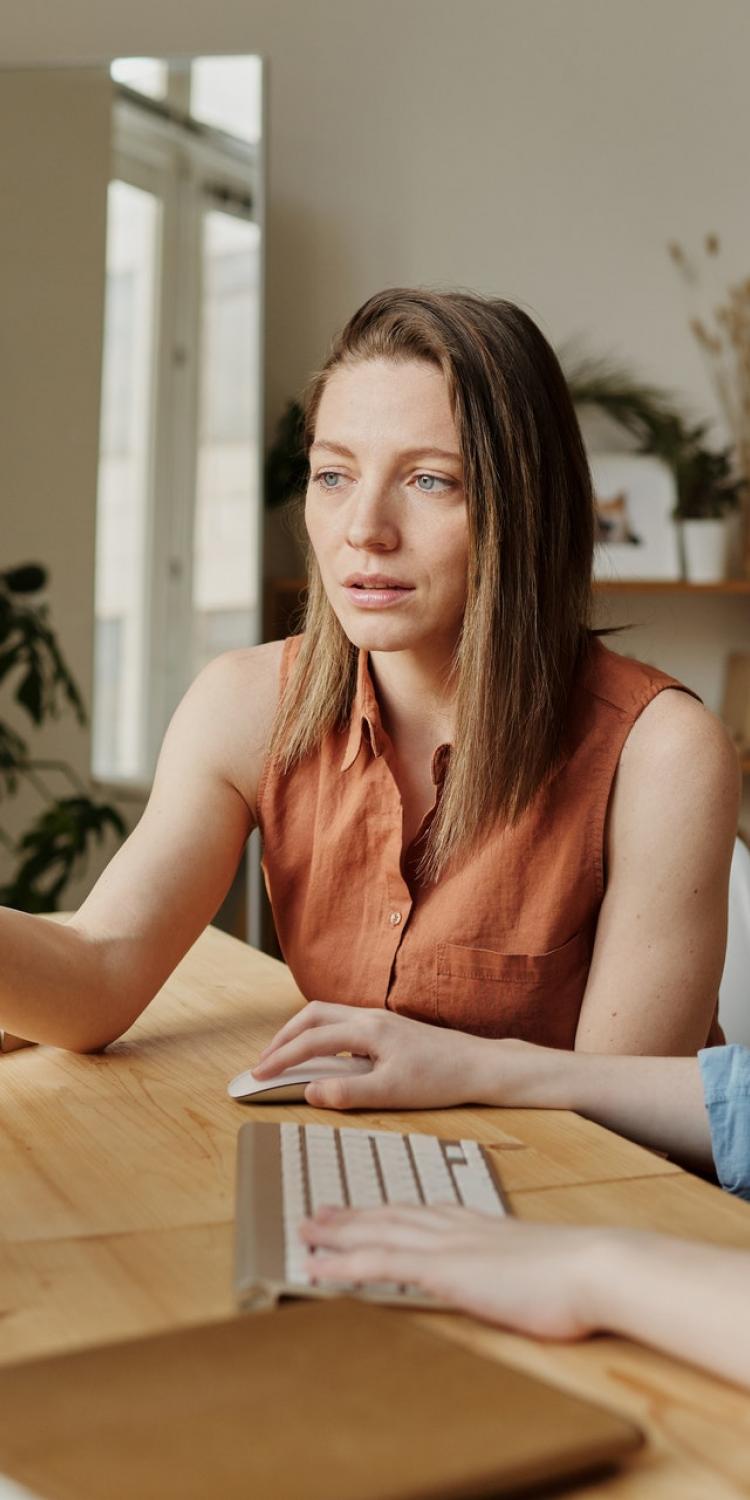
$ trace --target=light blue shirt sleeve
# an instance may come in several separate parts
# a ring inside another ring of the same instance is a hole
[[[703,1049],[697,1052],[711,1134],[712,1150],[718,1179],[724,1189],[750,1201],[750,1049],[734,1044]]]

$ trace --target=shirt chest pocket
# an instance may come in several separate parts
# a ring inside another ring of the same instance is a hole
[[[591,958],[592,934],[583,928],[564,944],[547,952],[532,954],[507,953],[449,943],[438,943],[436,954],[436,1018],[442,1025],[490,1037],[514,1037],[551,1046],[572,1048]]]

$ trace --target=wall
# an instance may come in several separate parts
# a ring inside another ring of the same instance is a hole
[[[106,8],[94,0],[61,0],[53,9],[41,0],[6,0],[1,51],[4,63],[92,61],[114,54],[258,51],[268,59],[270,84],[267,393],[269,424],[319,359],[333,330],[366,294],[387,283],[457,284],[504,295],[525,305],[555,344],[580,333],[591,350],[627,357],[646,377],[673,388],[701,414],[713,411],[707,380],[687,325],[682,289],[664,249],[672,237],[697,247],[708,229],[723,237],[727,276],[749,273],[743,259],[750,236],[745,144],[750,134],[746,0],[627,0],[564,0],[324,0],[308,5],[266,0],[214,0],[210,7],[173,0]],[[691,678],[715,706],[720,700],[722,647],[747,643],[750,605],[711,600],[655,601],[645,597],[636,603],[645,628],[632,647]],[[70,597],[86,598],[93,514],[89,495],[67,496],[67,522],[78,538]],[[46,548],[51,560],[71,549],[63,534]]]
[[[86,701],[90,701],[94,591],[94,545],[107,184],[109,176],[110,89],[106,75],[72,69],[66,72],[13,72],[0,79],[0,199],[5,206],[0,241],[0,451],[3,457],[0,496],[0,568],[28,560],[50,566],[49,619]],[[19,711],[11,716],[16,729],[29,739],[35,756],[65,760],[82,777],[87,776],[91,737],[69,711],[39,733]],[[16,836],[45,805],[35,790],[30,788],[3,808],[2,825]],[[58,796],[75,793],[63,775],[52,771],[42,775]],[[88,882],[85,876],[71,896],[74,904]],[[4,856],[2,878],[11,870]],[[3,716],[11,717],[4,694]]]
[[[391,282],[455,283],[495,291],[524,302],[555,340],[582,329],[596,346],[631,355],[652,375],[705,402],[704,376],[681,313],[680,292],[663,247],[674,236],[695,243],[707,228],[721,232],[740,266],[749,227],[744,148],[750,119],[746,74],[747,10],[743,0],[632,0],[625,6],[593,0],[465,0],[318,0],[310,6],[267,0],[216,0],[210,7],[173,0],[104,8],[94,0],[62,0],[52,9],[41,0],[6,0],[0,61],[94,60],[126,52],[260,51],[270,60],[269,398],[272,411],[316,363],[334,326],[372,288]]]

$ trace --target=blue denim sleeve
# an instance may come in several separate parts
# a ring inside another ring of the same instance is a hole
[[[700,1050],[698,1057],[711,1134],[713,1156],[719,1182],[727,1190],[750,1201],[750,1049],[734,1044]]]

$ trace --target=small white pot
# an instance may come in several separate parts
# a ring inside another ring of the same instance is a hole
[[[686,519],[681,522],[681,529],[685,575],[688,581],[698,583],[722,582],[728,575],[730,532],[726,519],[703,518],[699,519]]]

